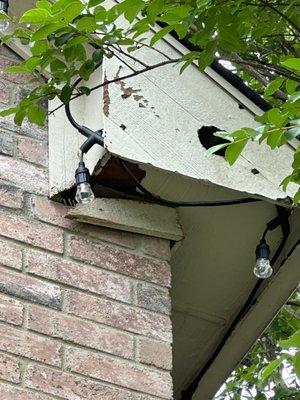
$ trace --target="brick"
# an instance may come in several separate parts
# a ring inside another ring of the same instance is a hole
[[[171,256],[170,249],[170,244],[169,240],[158,238],[146,236],[145,235],[142,239],[141,248],[144,254],[160,259],[168,261],[170,261]]]
[[[55,400],[55,398],[51,396],[51,397],[44,394],[32,392],[27,390],[25,390],[15,387],[7,386],[0,383],[0,396],[1,400]]]
[[[0,179],[16,185],[25,190],[32,193],[48,195],[48,175],[46,170],[40,167],[36,166],[23,162],[23,161],[0,155]]]
[[[20,381],[20,364],[18,360],[16,358],[6,354],[0,354],[0,379],[15,383],[19,383]]]
[[[18,272],[9,271],[4,268],[0,267],[0,292],[32,302],[44,305],[56,309],[61,309],[62,305],[62,296],[59,286],[46,282],[41,281],[37,279]]]
[[[18,134],[27,136],[42,140],[46,142],[48,141],[48,131],[47,126],[43,127],[39,127],[35,125],[30,123],[26,120],[24,120],[22,126],[16,126],[14,123],[13,118],[12,116],[8,116],[3,119],[1,119],[1,128],[7,130],[14,132]]]
[[[56,225],[64,228],[73,229],[75,223],[65,218],[66,213],[68,212],[68,208],[62,204],[52,201],[45,197],[39,196],[34,196],[31,201],[33,209],[34,215],[41,221]]]
[[[26,219],[24,217],[6,214],[7,213],[0,212],[0,235],[32,245],[56,252],[61,253],[63,252],[63,233],[61,229],[37,222],[32,220]]]
[[[48,279],[94,293],[102,295],[121,301],[129,303],[131,298],[131,285],[130,280],[122,276],[72,261],[49,255],[36,250],[31,249],[26,251],[25,260],[25,266],[28,273],[44,277]]]
[[[172,381],[169,373],[156,370],[151,370],[146,367],[100,354],[95,354],[84,350],[72,348],[67,348],[66,353],[66,365],[68,370],[122,386],[123,387],[139,391],[153,395],[159,396],[166,399],[172,399]]]
[[[0,295],[0,320],[10,324],[17,325],[21,325],[23,321],[23,312],[24,308],[22,304],[22,303],[15,299],[10,298],[2,295]]]
[[[125,247],[131,248],[135,248],[135,238],[134,234],[96,226],[76,222],[65,218],[65,216],[69,210],[69,208],[59,203],[52,201],[45,197],[35,196],[32,200],[33,209],[36,217],[42,221],[45,222],[63,227],[82,234],[97,238],[98,239]]]
[[[69,310],[72,314],[121,329],[170,342],[172,338],[171,329],[171,322],[169,317],[144,310],[135,308],[129,306],[104,299],[94,297],[85,293],[71,292],[68,295],[68,304]]]
[[[138,358],[140,362],[157,367],[168,370],[172,370],[172,347],[168,344],[160,342],[145,338],[138,338]]]
[[[9,133],[1,131],[0,134],[0,153],[1,155],[10,156],[14,156],[15,152],[15,140],[12,133]]]
[[[117,249],[112,247],[99,244],[77,237],[71,236],[69,244],[70,246],[71,256],[77,259],[91,263],[93,265],[97,265],[106,269],[112,270],[132,277],[166,286],[169,286],[171,278],[170,267],[168,263],[164,261],[157,261],[135,255],[123,250]]]
[[[102,383],[98,383],[94,381],[85,378],[72,375],[64,372],[51,369],[40,365],[29,364],[25,378],[25,385],[30,388],[44,392],[68,400],[78,400],[82,399],[89,400],[133,400],[132,395],[128,392],[124,390],[110,387]]]
[[[48,164],[48,148],[47,143],[34,139],[26,137],[21,137],[21,135],[18,139],[18,157],[26,161],[40,165],[46,167]]]
[[[22,269],[22,248],[21,246],[14,243],[9,242],[6,240],[1,238],[0,241],[0,262],[1,264],[18,270]]]
[[[171,300],[170,295],[167,289],[159,288],[152,285],[141,283],[137,283],[136,289],[137,305],[144,308],[157,312],[165,314],[170,315],[171,311]]]
[[[53,340],[17,329],[6,326],[0,325],[0,350],[13,354],[24,357],[47,364],[55,366],[61,366],[60,354],[61,348],[59,343]]]
[[[17,84],[26,83],[28,82],[30,78],[30,74],[18,74],[12,73],[14,74],[4,72],[5,69],[11,66],[18,64],[17,62],[9,59],[2,56],[1,58],[0,56],[0,68],[1,78],[6,80]]]
[[[3,58],[3,56],[11,60],[16,63],[18,62],[22,62],[21,56],[20,58],[13,50],[12,50],[7,46],[4,44],[0,46],[0,54]]]
[[[23,191],[13,186],[1,183],[0,184],[0,205],[6,207],[17,209],[21,209],[23,205]]]
[[[125,333],[118,331],[70,316],[66,316],[60,313],[44,309],[34,306],[29,306],[28,323],[28,328],[37,332],[45,334],[52,337],[57,338],[87,347],[113,354],[127,358],[133,358],[133,337]]]
[[[8,86],[4,82],[0,82],[0,102],[4,104],[8,104],[10,100],[10,91]]]

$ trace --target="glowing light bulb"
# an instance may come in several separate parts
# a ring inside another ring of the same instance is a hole
[[[2,19],[1,21],[0,19],[0,35],[1,35],[5,34],[9,32],[10,24],[11,23],[7,20]]]
[[[78,203],[91,203],[94,199],[94,194],[89,183],[87,182],[82,183],[78,184],[75,198]]]
[[[266,258],[258,258],[255,265],[254,269],[253,273],[254,271],[255,276],[261,279],[266,279],[270,277],[272,275],[273,271],[272,266],[271,268],[270,260]]]
[[[272,275],[273,271],[270,261],[270,248],[263,237],[258,245],[256,249],[256,264],[255,264],[253,272],[254,272],[255,276],[261,279],[266,279],[270,277]]]

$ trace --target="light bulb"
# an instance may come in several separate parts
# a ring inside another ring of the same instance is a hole
[[[0,34],[2,35],[8,33],[10,26],[10,22],[7,20],[2,19],[1,21],[0,19]]]
[[[94,199],[94,194],[89,183],[87,182],[82,182],[84,183],[79,183],[77,187],[77,190],[75,198],[78,203],[82,203],[86,204],[87,203],[91,203]]]
[[[77,185],[77,189],[75,198],[78,203],[89,203],[93,201],[94,199],[94,194],[92,190],[89,182],[90,180],[90,174],[83,161],[81,160],[79,163],[77,170],[76,168],[75,176]]]
[[[271,268],[270,260],[267,258],[258,258],[255,265],[254,269],[253,273],[254,271],[255,276],[261,279],[266,279],[270,277],[272,275],[273,271],[272,266]]]

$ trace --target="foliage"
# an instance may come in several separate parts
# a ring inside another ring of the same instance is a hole
[[[234,371],[215,397],[215,400],[245,400],[249,399],[260,400],[265,400],[269,399],[278,400],[299,400],[300,396],[300,367],[299,363],[300,355],[300,298],[299,293],[295,293],[292,297],[282,309],[264,333],[251,349],[247,355]]]
[[[226,142],[226,159],[231,165],[235,162],[249,141],[266,142],[272,150],[300,136],[300,42],[300,0],[123,0],[118,3],[110,2],[109,6],[102,0],[59,0],[52,2],[45,0],[38,0],[34,9],[26,11],[19,21],[12,21],[17,25],[12,33],[1,38],[4,43],[12,39],[19,39],[30,47],[32,56],[22,64],[6,69],[12,73],[26,73],[38,82],[36,88],[15,107],[2,111],[1,116],[14,114],[15,123],[21,125],[25,118],[39,125],[44,125],[48,110],[44,108],[44,100],[58,97],[64,104],[81,95],[87,95],[92,91],[83,84],[73,96],[71,83],[78,75],[86,82],[103,57],[129,57],[140,65],[142,69],[122,78],[128,78],[142,72],[173,62],[182,62],[182,73],[191,63],[196,62],[201,71],[216,58],[227,63],[248,84],[264,96],[272,108],[256,119],[261,125],[255,129],[244,127],[235,132],[221,133]],[[190,41],[197,49],[188,53],[179,60],[170,60],[166,55],[165,62],[149,67],[135,57],[135,51],[142,46],[153,46],[169,32]],[[284,190],[290,182],[300,185],[300,146],[294,155],[293,172],[281,183]],[[150,33],[155,23],[159,23],[164,27],[155,33]],[[300,201],[300,188],[294,198],[295,203]],[[125,18],[127,26],[119,24],[120,17]],[[7,18],[6,14],[0,14],[1,19]],[[50,77],[44,82],[43,75]]]

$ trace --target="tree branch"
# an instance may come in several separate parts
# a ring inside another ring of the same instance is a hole
[[[161,67],[171,64],[173,64],[177,63],[181,61],[181,58],[177,58],[179,59],[174,59],[168,60],[152,65],[146,67],[142,69],[123,76],[114,78],[115,79],[108,80],[90,89],[90,93],[102,87],[110,84],[119,82],[125,80],[126,80],[139,75],[155,69]],[[65,106],[66,105],[62,103],[62,104],[51,111],[50,110],[49,115],[53,114],[56,111],[61,108]],[[75,95],[69,100],[71,101],[84,95],[84,93],[79,93]]]

